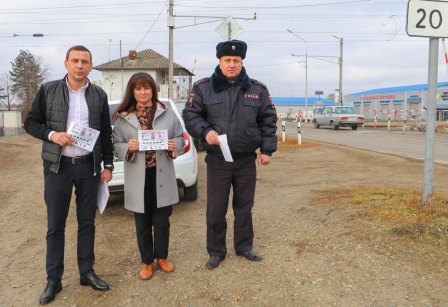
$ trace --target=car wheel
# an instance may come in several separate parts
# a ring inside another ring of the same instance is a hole
[[[339,128],[338,125],[337,126],[333,120],[331,123],[331,129],[333,130],[337,130]]]
[[[314,121],[314,128],[318,129],[320,126],[317,122],[318,121]]]
[[[198,187],[197,180],[192,186],[188,187],[184,187],[184,200],[187,201],[193,201],[197,199],[198,195]]]
[[[357,130],[358,126],[351,126],[352,131],[353,130]]]

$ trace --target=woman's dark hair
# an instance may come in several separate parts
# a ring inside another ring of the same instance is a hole
[[[117,118],[118,114],[124,111],[129,113],[135,111],[137,103],[134,96],[134,89],[138,86],[149,86],[152,91],[152,102],[154,107],[158,101],[157,88],[155,82],[152,76],[147,73],[139,72],[132,75],[127,84],[123,99],[120,104],[117,108],[113,115],[113,119]]]

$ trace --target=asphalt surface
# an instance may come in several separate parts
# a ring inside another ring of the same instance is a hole
[[[302,140],[306,139],[342,145],[379,152],[403,156],[423,160],[425,156],[425,133],[416,131],[388,131],[384,128],[379,129],[367,128],[360,128],[354,131],[349,128],[340,128],[336,131],[329,128],[323,128],[315,129],[312,124],[306,123],[301,123],[301,130]],[[436,163],[448,164],[448,135],[444,134],[436,134],[434,145],[434,159]],[[297,123],[293,122],[286,122],[285,131],[287,137],[297,137]],[[278,125],[281,132],[281,121]]]

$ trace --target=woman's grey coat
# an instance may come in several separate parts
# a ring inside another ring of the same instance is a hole
[[[132,211],[144,214],[145,161],[145,151],[137,151],[135,157],[131,162],[126,161],[126,156],[128,149],[128,143],[129,139],[138,139],[138,132],[141,128],[135,113],[120,114],[115,123],[113,131],[113,137],[115,156],[124,162],[124,180],[125,202],[125,208]],[[163,150],[158,150],[156,155],[157,183],[157,208],[169,206],[179,201],[176,178],[174,168],[173,159],[168,156],[167,151]],[[181,124],[174,111],[168,106],[163,103],[158,103],[153,123],[153,130],[168,129],[168,139],[174,139],[176,146],[176,156],[183,152],[184,148],[183,129]]]

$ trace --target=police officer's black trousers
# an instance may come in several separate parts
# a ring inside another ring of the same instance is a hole
[[[95,227],[94,221],[97,207],[97,199],[99,183],[99,174],[94,175],[93,159],[85,163],[73,165],[62,157],[59,169],[57,174],[44,169],[44,176],[45,188],[44,195],[47,208],[48,222],[48,226],[46,238],[47,244],[46,263],[47,279],[61,279],[64,271],[64,260],[65,228],[71,200],[73,186],[75,186],[76,204],[76,213],[78,225],[77,238],[77,252],[78,266],[80,274],[84,274],[92,270],[95,260],[94,249]]]
[[[253,232],[252,215],[251,211],[254,203],[255,190],[256,184],[256,167],[255,163],[256,157],[256,153],[232,157],[235,162],[225,162],[221,153],[209,152],[205,159],[207,166],[207,209],[206,213],[207,227],[207,250],[210,256],[223,256],[227,254],[226,241],[226,234],[227,226],[226,215],[228,208],[230,189],[233,186],[233,195],[232,204],[234,215],[234,248],[236,252],[242,252],[252,250],[254,233]]]

